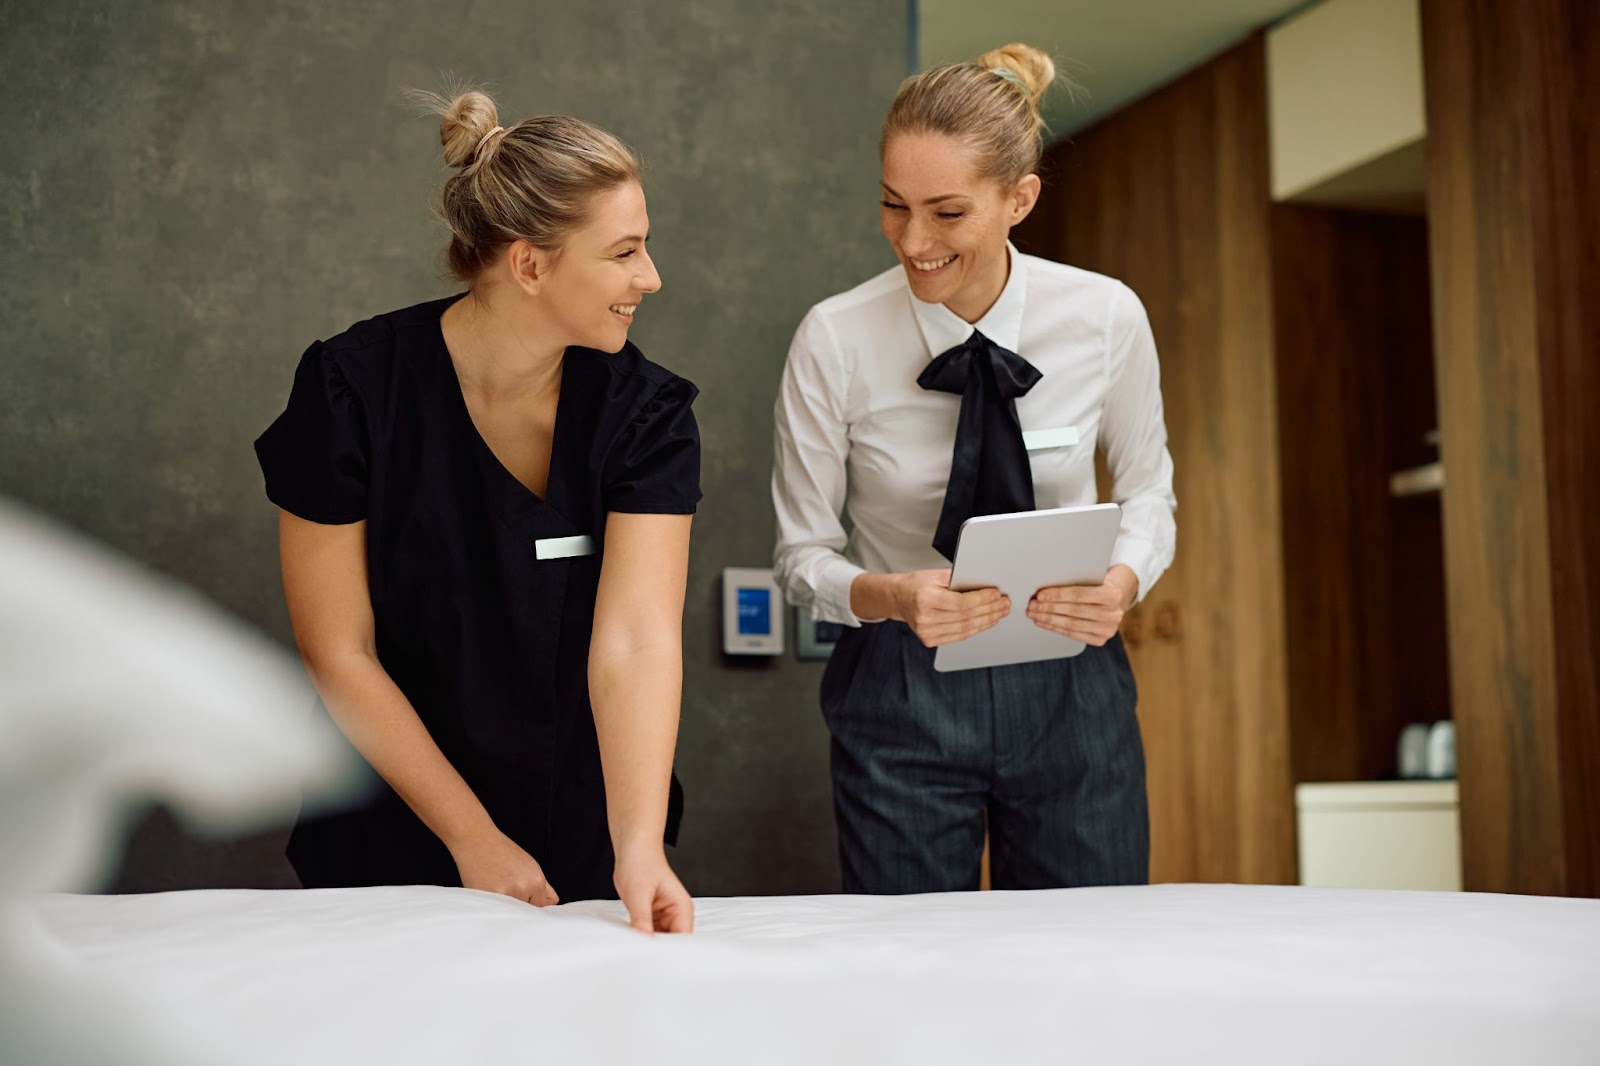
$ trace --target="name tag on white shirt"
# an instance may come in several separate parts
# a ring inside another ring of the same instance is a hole
[[[1068,426],[1050,429],[1026,430],[1022,433],[1026,451],[1034,451],[1058,447],[1076,445],[1079,441],[1079,433],[1077,427]]]
[[[568,537],[539,539],[535,543],[536,559],[541,561],[592,555],[594,551],[593,539],[589,534]]]

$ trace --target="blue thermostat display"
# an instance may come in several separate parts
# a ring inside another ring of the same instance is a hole
[[[771,631],[771,597],[769,589],[759,588],[739,588],[737,594],[737,630],[740,635],[768,635]]]
[[[785,624],[783,596],[770,569],[730,567],[723,570],[722,585],[722,631],[724,652],[729,655],[752,656],[775,656],[783,653]]]

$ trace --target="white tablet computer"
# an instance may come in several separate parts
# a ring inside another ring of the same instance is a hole
[[[1116,503],[1101,504],[979,517],[967,520],[961,528],[950,586],[959,592],[995,586],[1011,598],[1011,613],[996,625],[963,641],[937,647],[933,667],[940,672],[1071,657],[1080,653],[1086,646],[1081,642],[1036,626],[1026,615],[1027,604],[1037,590],[1046,586],[1096,584],[1104,582],[1120,523],[1121,509]]]

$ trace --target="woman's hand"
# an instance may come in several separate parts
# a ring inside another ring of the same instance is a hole
[[[624,852],[618,855],[614,873],[614,884],[628,912],[631,928],[651,936],[656,932],[687,933],[693,932],[694,908],[692,899],[668,863],[660,845],[653,848],[646,847],[635,853]]]
[[[893,617],[906,623],[926,647],[932,647],[964,640],[995,625],[1010,612],[1010,599],[997,589],[990,588],[964,592],[949,589],[950,569],[934,569],[892,575],[895,580]]]
[[[1028,617],[1038,626],[1094,646],[1103,646],[1117,631],[1126,611],[1137,599],[1138,579],[1129,566],[1119,564],[1112,567],[1102,584],[1093,586],[1058,586],[1042,588],[1034,596],[1027,609]]]
[[[539,863],[517,844],[495,828],[450,847],[464,887],[503,894],[540,907],[559,903],[559,897],[547,880]]]

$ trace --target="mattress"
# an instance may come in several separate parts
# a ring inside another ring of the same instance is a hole
[[[136,896],[48,896],[32,905],[44,931],[97,980],[117,983],[142,1011],[214,1052],[212,1061],[314,1064],[623,1063],[1173,1063],[1594,1063],[1600,1060],[1600,901],[1491,895],[1214,885],[1157,886],[887,897],[837,896],[699,899],[695,935],[646,937],[628,930],[620,903],[586,902],[539,910],[505,897],[458,889],[414,887],[303,891],[196,891]]]

